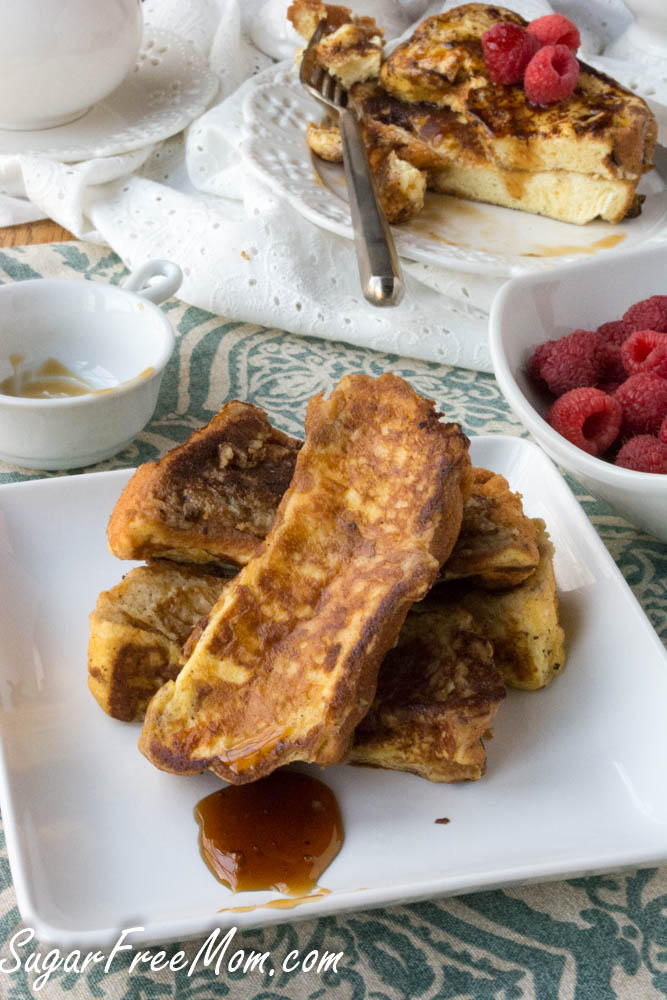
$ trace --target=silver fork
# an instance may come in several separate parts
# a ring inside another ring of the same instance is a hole
[[[367,301],[376,306],[396,306],[403,296],[403,281],[391,231],[381,206],[357,118],[354,112],[348,108],[348,93],[341,83],[315,62],[315,50],[324,33],[325,21],[321,20],[304,53],[300,67],[300,82],[311,96],[328,109],[338,112],[343,149],[343,155],[357,258],[363,294]]]

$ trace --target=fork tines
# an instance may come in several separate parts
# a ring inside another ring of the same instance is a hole
[[[317,47],[323,35],[326,21],[321,19],[304,52],[300,66],[300,82],[314,98],[332,107],[343,108],[347,106],[348,100],[347,91],[339,81],[316,62],[316,53]]]

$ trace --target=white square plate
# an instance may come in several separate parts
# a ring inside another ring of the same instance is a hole
[[[220,926],[251,926],[509,884],[651,863],[667,857],[667,726],[667,654],[608,553],[555,467],[533,444],[517,438],[478,437],[472,443],[473,462],[502,473],[523,496],[527,513],[546,519],[556,548],[556,569],[569,648],[567,671],[547,690],[535,693],[510,692],[500,709],[488,749],[488,771],[480,783],[436,785],[410,775],[344,766],[326,770],[325,779],[338,796],[346,829],[344,848],[320,881],[331,893],[295,909],[264,908],[275,893],[233,895],[213,878],[199,857],[193,805],[220,784],[215,776],[177,777],[155,770],[137,751],[138,727],[106,718],[88,693],[86,676],[87,618],[99,591],[115,584],[129,567],[107,553],[105,531],[108,516],[130,473],[121,471],[22,483],[0,488],[0,793],[11,865],[21,914],[42,940],[66,947],[109,947],[121,928],[141,926],[131,943],[190,937]],[[230,907],[255,906],[244,913]],[[449,816],[448,826],[433,822]]]

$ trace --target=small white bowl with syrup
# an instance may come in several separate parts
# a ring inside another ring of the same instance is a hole
[[[21,281],[0,286],[0,459],[16,466],[47,470],[62,470],[89,466],[114,455],[128,445],[144,427],[154,412],[164,369],[176,343],[169,318],[157,305],[175,293],[182,283],[182,273],[175,263],[151,260],[131,274],[121,287],[84,280],[47,278]]]

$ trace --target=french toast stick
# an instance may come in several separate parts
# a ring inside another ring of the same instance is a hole
[[[227,584],[179,677],[161,687],[149,704],[138,746],[148,759],[163,770],[184,774],[210,769],[232,783],[250,782],[293,760],[329,765],[344,759],[355,727],[371,706],[382,658],[395,643],[410,606],[428,592],[459,533],[469,469],[468,442],[457,425],[441,423],[434,406],[398,377],[387,373],[376,380],[364,375],[344,376],[326,401],[321,394],[310,399],[306,420],[306,440],[297,458],[293,479],[260,552]]]
[[[395,647],[387,653],[380,668],[376,694],[370,710],[357,726],[348,761],[411,772],[433,781],[477,780],[484,773],[485,753],[481,738],[491,723],[504,692],[503,681],[494,666],[490,644],[484,640],[468,612],[460,608],[431,607],[428,596],[409,611]],[[164,560],[131,570],[117,586],[101,594],[90,619],[89,686],[102,710],[121,721],[140,721],[153,694],[165,680],[175,678],[185,661],[184,645],[201,616],[206,616],[227,582],[196,567],[189,568]]]
[[[407,617],[396,645],[386,656],[380,670],[376,695],[370,710],[357,727],[347,761],[414,773],[431,781],[448,782],[479,779],[485,770],[486,754],[482,741],[505,694],[503,681],[493,662],[492,646],[479,632],[471,615],[463,609],[431,605],[428,597],[413,608]]]
[[[123,491],[111,515],[107,532],[110,551],[119,558],[136,560],[166,558],[189,563],[216,563],[245,564],[258,550],[274,518],[279,502],[291,479],[300,442],[272,426],[263,410],[248,403],[231,401],[206,425],[191,436],[186,443],[171,450],[158,462],[145,463],[138,468]]]
[[[183,565],[167,560],[158,560],[150,565],[133,568],[115,587],[101,593],[89,620],[90,632],[88,651],[88,686],[101,708],[112,717],[127,722],[142,720],[149,700],[166,680],[175,679],[183,664],[182,648],[200,618],[208,614],[224,586],[225,578],[205,572],[204,568]]]
[[[439,579],[445,581],[474,578],[482,585],[490,589],[501,589],[519,585],[537,569],[540,557],[537,541],[537,529],[535,521],[527,517],[523,510],[521,495],[510,490],[507,480],[502,476],[485,469],[473,468],[471,491],[465,502],[461,531],[451,555],[442,568]]]
[[[433,589],[429,599],[434,602],[445,601],[451,606],[464,608],[472,614],[480,630],[493,645],[495,663],[508,686],[528,690],[536,690],[549,684],[565,667],[564,633],[559,621],[558,601],[553,564],[554,550],[543,520],[535,518],[540,559],[536,571],[519,585],[508,589],[492,591],[467,582],[439,585]]]

